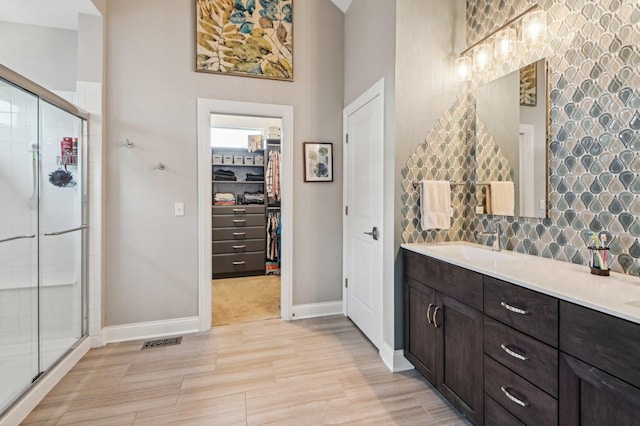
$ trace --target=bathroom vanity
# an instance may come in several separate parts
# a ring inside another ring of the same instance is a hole
[[[511,252],[494,252],[471,243],[440,243],[436,244],[403,244],[404,276],[404,324],[405,356],[454,406],[475,425],[562,425],[601,424],[632,425],[640,418],[640,281],[637,277],[618,274],[602,277],[591,275],[587,267]]]

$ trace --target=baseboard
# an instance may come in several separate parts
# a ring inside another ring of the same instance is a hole
[[[19,425],[53,388],[89,350],[91,345],[89,337],[80,342],[78,346],[74,349],[36,382],[31,389],[28,390],[0,419],[0,426]]]
[[[199,332],[200,322],[198,317],[188,317],[184,318],[129,324],[104,327],[102,334],[102,342],[103,344],[160,337],[172,335]]]
[[[380,356],[384,363],[389,369],[392,372],[400,372],[414,369],[415,368],[404,356],[404,350],[395,350],[385,343],[384,343],[382,348],[380,350]]]
[[[312,304],[294,305],[292,312],[292,318],[293,320],[326,316],[342,314],[343,312],[343,306],[342,301],[338,301],[334,302],[328,302]]]

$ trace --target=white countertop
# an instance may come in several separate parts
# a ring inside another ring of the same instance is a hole
[[[493,253],[489,247],[467,242],[453,242],[449,243],[421,243],[401,244],[402,248],[440,260],[564,300],[640,324],[640,277],[611,272],[610,276],[599,276],[591,274],[589,267],[505,250],[496,253],[498,260],[492,260]],[[464,254],[461,245],[488,252],[486,253],[475,252],[480,256]]]

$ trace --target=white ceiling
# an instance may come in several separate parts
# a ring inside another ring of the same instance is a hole
[[[331,0],[334,4],[344,12],[346,13],[352,1],[353,0]]]
[[[77,17],[79,13],[95,15],[100,15],[93,3],[89,0],[0,0],[0,21],[5,21],[68,29],[77,30]]]

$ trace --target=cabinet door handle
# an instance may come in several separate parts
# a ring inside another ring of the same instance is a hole
[[[231,247],[235,250],[244,249],[246,248],[246,245],[239,245],[237,246],[233,246]]]
[[[238,208],[234,208],[233,211],[235,213],[245,213],[246,211],[246,209]]]
[[[430,303],[428,307],[426,315],[428,323],[431,324],[430,313],[433,306],[433,303]]]
[[[501,304],[501,306],[507,310],[521,315],[525,315],[529,313],[529,311],[510,305],[507,303],[503,301],[499,304]]]
[[[234,261],[233,264],[234,266],[238,266],[243,265],[247,262],[244,261]]]
[[[523,407],[527,407],[530,405],[529,402],[526,402],[519,399],[512,395],[505,386],[501,386],[501,390],[509,400]]]
[[[232,234],[234,235],[232,236],[236,237],[240,236],[244,236],[247,234],[244,232],[237,232]]]
[[[233,222],[235,224],[244,223],[247,221],[244,219],[234,219]]]
[[[432,319],[434,324],[435,328],[438,328],[439,326],[437,322],[437,316],[436,318],[437,312],[440,308],[441,307],[436,306],[434,310]]]
[[[509,355],[513,357],[522,361],[526,361],[530,358],[517,352],[512,349],[508,346],[504,344],[501,344],[501,348]]]

